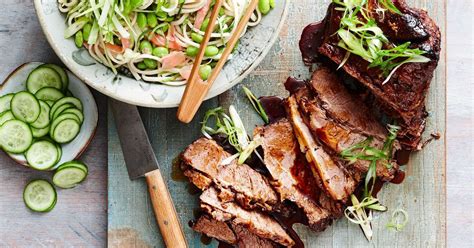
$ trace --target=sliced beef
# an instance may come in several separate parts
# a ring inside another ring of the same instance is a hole
[[[210,217],[209,215],[203,215],[196,221],[192,227],[196,232],[202,233],[208,236],[230,244],[237,244],[237,238],[230,226],[225,222],[219,221]]]
[[[242,225],[238,225],[232,224],[232,227],[237,237],[237,247],[240,248],[273,248],[282,247],[269,239],[263,239],[256,235],[250,232],[248,228],[243,227]]]
[[[281,201],[288,200],[293,202],[304,211],[306,217],[310,228],[316,231],[322,231],[331,223],[334,216],[331,211],[320,206],[317,202],[321,193],[324,194],[318,187],[308,164],[299,149],[298,143],[294,135],[293,129],[290,122],[286,119],[282,120],[264,127],[258,127],[254,132],[254,140],[261,140],[264,153],[264,163],[271,175],[272,179],[272,184],[280,196]]]
[[[420,141],[421,135],[424,129],[426,114],[424,102],[426,93],[438,62],[441,48],[441,38],[439,29],[425,11],[411,8],[402,0],[393,1],[397,8],[401,11],[402,15],[386,11],[383,15],[376,12],[377,4],[372,0],[369,3],[369,10],[376,20],[378,25],[387,36],[392,43],[396,45],[411,42],[410,48],[418,48],[426,52],[425,56],[432,60],[427,63],[406,63],[397,70],[387,83],[383,84],[386,77],[379,68],[368,68],[369,63],[357,55],[350,55],[343,67],[343,70],[362,84],[375,96],[376,100],[375,104],[383,107],[386,112],[399,121],[404,129],[398,134],[405,148],[416,149]],[[336,64],[341,64],[345,57],[346,51],[338,45],[340,38],[334,34],[340,27],[340,20],[343,12],[336,9],[338,4],[331,3],[323,23],[313,30],[308,27],[301,40],[311,40],[311,32],[323,34],[324,38],[322,42],[318,40],[314,41],[320,55],[327,57]],[[307,46],[302,46],[303,58],[307,61],[314,61],[314,53]]]
[[[218,191],[213,187],[206,189],[200,197],[201,203],[201,207],[204,211],[215,219],[222,222],[227,222],[247,228],[249,232],[263,239],[271,240],[283,246],[290,246],[294,245],[294,241],[277,221],[269,216],[256,211],[249,211],[244,209],[234,202],[224,202],[220,199]]]
[[[357,185],[357,181],[351,176],[349,172],[345,170],[342,162],[335,157],[331,157],[316,141],[313,137],[310,130],[303,120],[303,116],[299,113],[298,104],[294,96],[290,96],[286,101],[287,112],[295,132],[301,150],[305,155],[314,175],[320,179],[323,187],[331,198],[338,201],[346,201],[349,195],[353,193]]]
[[[310,85],[306,87],[301,87],[294,95],[301,111],[313,135],[321,143],[330,149],[333,154],[337,156],[343,151],[369,139],[373,139],[369,146],[382,150],[388,134],[386,130],[382,126],[373,116],[365,104],[357,98],[349,94],[339,78],[330,70],[326,68],[320,68],[314,72]],[[390,181],[394,176],[399,166],[395,162],[391,162],[388,167],[385,161],[380,160],[377,165],[377,176],[386,181]],[[346,165],[349,170],[355,169],[357,174],[365,174],[370,166],[370,162],[365,160],[358,160],[353,163],[347,163]],[[395,142],[394,148],[398,148],[398,143]],[[398,149],[392,149],[394,153]]]
[[[244,207],[248,209],[260,209],[271,210],[274,205],[278,203],[278,197],[266,178],[245,164],[239,165],[235,160],[227,165],[222,165],[221,161],[231,156],[220,146],[213,140],[202,137],[186,148],[182,155],[182,168],[186,176],[198,187],[203,190],[207,189],[211,184],[215,184],[221,198],[227,201],[236,201]]]
[[[202,233],[209,237],[214,238],[220,241],[228,244],[233,245],[239,248],[262,248],[281,247],[270,240],[263,239],[249,231],[248,228],[243,227],[243,226],[225,222],[214,219],[208,215],[203,215],[198,219],[192,227],[196,232]]]

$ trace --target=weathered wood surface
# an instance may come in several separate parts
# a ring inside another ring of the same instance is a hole
[[[474,158],[474,76],[474,43],[473,39],[474,27],[473,9],[474,1],[470,0],[448,0],[448,21],[449,25],[447,30],[448,64],[447,119],[448,126],[447,131],[447,207],[448,247],[474,247],[474,182],[474,172],[473,168]]]
[[[45,172],[38,172],[16,164],[0,151],[0,247],[64,247],[68,246],[81,247],[102,247],[106,241],[107,214],[106,203],[107,199],[106,182],[107,165],[106,108],[106,98],[100,94],[95,94],[99,107],[99,126],[96,136],[86,153],[82,156],[82,160],[89,165],[90,171],[88,179],[75,189],[67,190],[58,190],[58,203],[52,212],[45,214],[36,214],[31,212],[24,206],[22,198],[23,188],[29,180],[37,178],[51,179],[53,173]],[[2,0],[0,19],[0,81],[4,79],[9,73],[24,62],[35,61],[59,63],[59,60],[47,43],[36,18],[32,2],[28,0]]]
[[[257,116],[249,106],[241,90],[243,85],[252,89],[256,95],[287,95],[282,84],[289,75],[307,79],[310,75],[307,67],[303,65],[297,45],[301,31],[308,23],[319,20],[323,17],[328,1],[303,0],[305,1],[293,1],[288,19],[276,43],[267,57],[247,79],[241,84],[217,98],[207,101],[192,123],[187,125],[178,123],[175,116],[176,109],[161,110],[141,109],[143,117],[163,172],[166,177],[189,242],[192,247],[204,247],[200,240],[200,235],[192,231],[187,224],[193,217],[193,210],[197,208],[198,196],[188,194],[189,183],[171,180],[172,162],[185,147],[200,136],[199,124],[205,109],[220,105],[228,107],[231,103],[236,106],[249,130],[256,124],[261,124]],[[297,230],[308,247],[364,247],[368,246],[385,247],[446,247],[446,216],[445,137],[428,145],[425,150],[412,156],[409,164],[405,167],[408,177],[402,185],[387,185],[379,196],[390,209],[402,208],[408,211],[411,219],[405,229],[399,233],[387,231],[385,226],[391,213],[378,215],[374,223],[375,238],[369,245],[358,227],[342,219],[322,233],[313,233],[302,227]],[[155,223],[144,181],[129,182],[112,120],[109,127],[109,246],[114,247],[128,246],[145,247],[162,247],[163,245]],[[443,39],[443,53],[428,97],[427,106],[430,115],[426,132],[426,136],[433,132],[445,133],[446,64],[445,47],[446,43]],[[432,1],[414,0],[410,3],[417,7],[427,9],[441,28],[445,39],[446,10],[444,1]]]

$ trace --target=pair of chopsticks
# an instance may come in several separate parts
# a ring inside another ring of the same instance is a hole
[[[235,31],[228,42],[225,49],[215,67],[206,81],[200,80],[200,76],[198,74],[200,66],[204,56],[205,51],[215,26],[219,11],[224,0],[216,0],[209,20],[209,24],[207,28],[197,56],[194,63],[189,77],[187,83],[185,91],[178,110],[177,116],[180,121],[188,124],[193,118],[202,103],[210,88],[218,76],[228,58],[239,39],[258,3],[258,0],[252,0],[246,10]]]

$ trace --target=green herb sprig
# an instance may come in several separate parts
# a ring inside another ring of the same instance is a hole
[[[372,237],[373,232],[370,224],[372,219],[372,215],[371,211],[387,211],[386,207],[380,204],[379,200],[372,195],[373,190],[377,176],[376,174],[377,164],[381,161],[387,168],[391,167],[390,161],[393,150],[393,145],[400,127],[395,125],[388,125],[388,131],[389,133],[383,145],[382,149],[378,149],[370,146],[373,141],[373,137],[369,137],[365,140],[354,145],[342,151],[340,155],[342,158],[352,164],[360,160],[371,161],[364,181],[364,196],[360,203],[355,195],[351,195],[352,206],[347,207],[345,210],[345,215],[348,220],[356,224],[360,225],[367,239],[370,241]]]
[[[243,89],[243,90],[254,109],[260,116],[266,125],[267,124],[269,123],[269,118],[265,110],[258,99],[248,88],[244,86]]]
[[[383,74],[386,78],[383,83],[387,83],[397,69],[402,65],[408,63],[425,63],[431,61],[422,55],[426,53],[419,49],[412,49],[409,42],[399,45],[395,45],[389,42],[388,38],[385,36],[373,17],[368,12],[368,0],[333,0],[333,2],[339,6],[335,9],[344,12],[341,19],[340,25],[340,29],[336,32],[340,39],[338,46],[346,50],[348,52],[338,67],[342,67],[347,61],[351,53],[359,56],[370,63],[369,68],[377,67],[381,69]],[[400,10],[395,6],[391,0],[378,0],[379,7],[376,11],[383,11],[388,10],[398,14],[402,14]],[[384,45],[391,49],[383,49]]]

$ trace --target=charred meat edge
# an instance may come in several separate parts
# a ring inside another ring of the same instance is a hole
[[[309,163],[314,174],[321,179],[323,187],[332,199],[345,202],[354,191],[358,183],[343,169],[343,167],[338,160],[334,160],[316,141],[313,137],[309,129],[304,122],[303,118],[299,112],[298,106],[294,96],[290,96],[286,101],[287,112],[294,129],[301,150],[305,155]]]
[[[201,138],[192,143],[182,154],[182,168],[185,174],[190,180],[193,183],[203,191],[214,183],[220,192],[220,197],[229,201],[235,200],[245,208],[250,209],[263,209],[267,211],[271,211],[273,206],[278,203],[278,197],[266,178],[245,164],[239,165],[235,160],[227,165],[222,165],[220,161],[232,156],[213,140],[205,138]]]
[[[400,42],[411,41],[413,46],[428,52],[424,55],[432,60],[427,63],[409,63],[400,67],[387,84],[381,85],[385,79],[378,68],[367,68],[368,62],[357,56],[351,55],[343,67],[346,72],[364,85],[379,99],[381,104],[389,114],[400,120],[404,130],[398,134],[404,146],[409,149],[419,149],[418,145],[425,126],[426,111],[424,105],[425,96],[439,59],[441,38],[439,29],[425,11],[411,8],[402,0],[393,1],[404,14],[400,15],[388,12],[383,19],[374,12],[379,25],[391,40]],[[324,21],[325,25],[324,31],[326,38],[318,50],[320,54],[326,56],[337,64],[342,62],[346,52],[337,46],[338,38],[332,34],[339,28],[340,17],[341,13],[335,10],[335,5],[331,4],[328,9],[327,15]],[[409,34],[407,37],[401,34]]]

